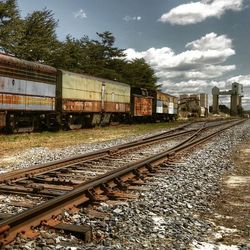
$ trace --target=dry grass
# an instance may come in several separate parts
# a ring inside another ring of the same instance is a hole
[[[49,132],[24,134],[8,135],[0,135],[0,144],[1,146],[0,157],[12,154],[22,150],[37,147],[60,148],[72,145],[105,141],[120,138],[125,138],[129,136],[134,135],[144,134],[150,131],[156,131],[160,129],[174,127],[180,125],[180,122],[171,123],[142,124],[132,125],[123,125],[100,128],[87,129],[71,131]]]

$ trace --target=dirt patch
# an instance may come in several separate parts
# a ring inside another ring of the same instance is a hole
[[[230,188],[240,188],[241,186],[245,186],[249,184],[250,182],[250,176],[227,176],[229,177],[225,180],[225,184]]]
[[[216,239],[216,233],[215,236],[216,241],[230,245],[249,244],[250,236],[250,163],[250,140],[248,142],[240,145],[235,151],[233,155],[233,159],[235,166],[234,170],[230,173],[228,173],[222,178],[221,185],[221,195],[214,202],[215,209],[213,214],[206,218],[214,223],[219,235]]]

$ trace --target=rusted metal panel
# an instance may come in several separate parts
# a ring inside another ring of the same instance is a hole
[[[161,114],[168,114],[169,112],[169,104],[170,96],[168,94],[157,91],[157,105],[156,113]],[[160,107],[157,106],[159,106],[160,104]]]
[[[157,92],[157,102],[162,103],[162,110],[158,108],[157,110],[156,112],[158,113],[171,114],[176,114],[175,108],[177,107],[177,97],[170,95],[169,94],[158,91]],[[157,105],[157,107],[158,107],[158,103]]]
[[[51,97],[46,97],[28,96],[20,95],[6,94],[0,93],[0,110],[29,110],[29,111],[33,110],[42,111],[46,110],[47,111],[51,111],[55,110],[55,98]]]
[[[105,85],[105,93],[104,108],[105,112],[113,112],[111,113],[120,112],[129,112],[130,110],[130,86],[126,84],[110,82],[106,82]]]
[[[135,96],[134,97],[134,116],[151,116],[152,114],[152,99],[151,97]]]
[[[4,128],[6,125],[6,113],[4,112],[0,112],[0,128]]]
[[[118,113],[126,113],[130,112],[130,103],[126,103],[112,102],[105,102],[104,104],[104,108],[105,112]]]
[[[157,91],[157,100],[165,101],[169,102],[170,100],[170,95],[167,94],[159,91]]]
[[[0,110],[17,110],[32,111],[30,110],[48,111],[55,110],[56,79],[57,70],[52,67],[40,64],[18,59],[13,57],[2,54],[0,54]]]
[[[64,111],[91,112],[99,112],[103,111],[108,112],[130,112],[130,87],[129,85],[104,79],[69,72],[60,70],[61,74],[62,94],[62,107]]]
[[[18,69],[16,70],[22,69],[26,71],[38,72],[46,74],[56,75],[57,71],[56,68],[50,66],[24,60],[16,58],[15,57],[0,53],[0,64],[4,69],[4,65],[7,72],[8,68],[9,70],[13,68]]]
[[[101,102],[99,101],[86,101],[67,99],[63,99],[63,109],[64,111],[81,112],[101,112]]]
[[[39,82],[56,85],[57,70],[54,68],[49,66],[18,59],[14,57],[8,56],[0,53],[0,76],[2,76],[10,78],[12,82],[13,78],[15,80],[19,79],[31,81],[35,82]]]

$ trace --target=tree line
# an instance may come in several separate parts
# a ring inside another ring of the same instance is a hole
[[[56,29],[58,25],[58,21],[56,20],[52,11],[47,9],[39,10],[27,15],[25,18],[21,18],[20,11],[17,6],[16,0],[0,1],[0,48],[2,52],[13,55],[21,59],[43,63],[58,68],[78,73],[82,73],[118,81],[126,83],[132,86],[144,87],[153,89],[157,89],[157,78],[152,68],[146,63],[144,59],[137,59],[130,61],[125,60],[124,50],[114,46],[115,38],[111,32],[107,31],[101,33],[97,33],[97,40],[91,39],[84,34],[80,39],[75,38],[68,34],[64,41],[59,41],[56,35]]]

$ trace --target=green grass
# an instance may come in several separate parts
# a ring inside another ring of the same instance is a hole
[[[169,128],[177,126],[181,124],[181,122],[171,122],[167,123],[140,124],[132,125],[122,125],[97,128],[68,131],[51,132],[15,134],[13,135],[0,135],[1,156],[8,154],[8,155],[18,151],[20,151],[31,148],[36,147],[60,148],[72,145],[105,141],[120,138],[125,138],[129,136],[138,135],[147,133],[151,131],[156,131],[162,129]]]

